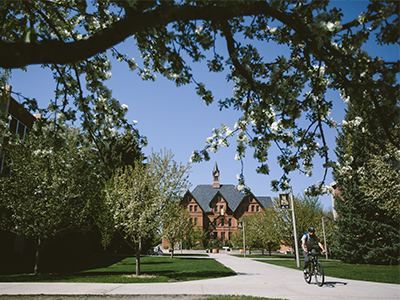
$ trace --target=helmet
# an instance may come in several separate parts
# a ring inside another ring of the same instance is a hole
[[[313,227],[309,227],[308,230],[308,232],[315,232],[315,229]]]

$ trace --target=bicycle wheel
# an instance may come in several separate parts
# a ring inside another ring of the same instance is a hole
[[[150,250],[148,250],[147,255],[150,256],[152,255],[152,251]]]
[[[311,281],[312,275],[312,270],[311,263],[310,263],[307,269],[307,276],[304,276],[304,278],[307,284],[308,282],[308,285]]]
[[[319,263],[318,263],[315,268],[315,278],[317,282],[318,286],[320,286],[321,287],[324,283],[324,273],[322,265]]]

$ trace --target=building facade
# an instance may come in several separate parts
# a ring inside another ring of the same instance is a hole
[[[8,124],[11,131],[18,134],[22,140],[24,139],[26,134],[32,127],[34,123],[39,115],[34,115],[29,112],[11,96],[11,86],[7,86],[0,91],[0,114],[8,116]],[[0,175],[6,176],[10,176],[10,170],[6,168],[4,163],[6,158],[6,154],[2,152],[0,148]],[[3,137],[0,138],[3,139]]]
[[[181,201],[181,205],[185,207],[190,214],[191,221],[193,225],[202,229],[206,232],[211,240],[218,239],[223,243],[231,239],[232,235],[238,228],[238,220],[242,217],[249,214],[260,212],[270,205],[271,201],[271,197],[259,197],[252,194],[246,195],[239,192],[233,184],[220,184],[220,172],[216,162],[212,174],[213,181],[212,184],[197,185],[192,192],[187,191]]]

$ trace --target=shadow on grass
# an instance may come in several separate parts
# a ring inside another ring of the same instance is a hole
[[[92,269],[105,268],[122,261],[126,258],[131,256],[127,255],[90,255],[78,258],[56,259],[43,260],[40,265],[40,273],[62,273],[79,272]],[[23,273],[33,273],[33,265],[27,263],[23,264],[17,262],[9,265],[1,266],[0,271],[0,275],[15,275]]]
[[[44,266],[39,274],[28,274],[31,272],[13,272],[6,274],[0,275],[0,282],[105,282],[157,282],[198,280],[202,279],[224,277],[236,275],[232,270],[213,265],[208,265],[204,266],[204,262],[199,261],[199,258],[181,258],[171,259],[167,258],[161,259],[157,258],[145,257],[141,257],[141,274],[156,276],[149,279],[137,278],[131,278],[136,270],[135,258],[127,256],[97,255],[95,257],[61,261],[53,261],[53,265],[49,260],[48,265]]]

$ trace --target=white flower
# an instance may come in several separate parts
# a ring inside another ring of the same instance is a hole
[[[243,185],[237,185],[236,188],[238,191],[242,191],[243,190],[245,186]]]
[[[134,125],[138,123],[138,121],[137,120],[133,120],[133,123]]]
[[[273,122],[273,123],[270,128],[271,128],[272,132],[277,133],[279,128],[278,125],[278,123],[277,122]]]
[[[121,105],[123,106],[121,106],[123,110],[127,110],[126,111],[129,109],[128,105],[124,104]]]

